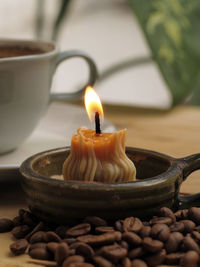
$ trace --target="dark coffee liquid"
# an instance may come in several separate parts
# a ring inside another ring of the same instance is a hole
[[[39,54],[46,52],[38,48],[33,48],[18,46],[0,46],[0,58],[14,57],[23,56]]]

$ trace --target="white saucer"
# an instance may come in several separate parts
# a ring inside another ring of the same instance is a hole
[[[41,121],[38,126],[29,138],[16,150],[7,154],[0,155],[0,181],[5,180],[16,179],[19,175],[18,169],[22,162],[28,157],[36,153],[46,150],[60,147],[69,146],[71,141],[72,134],[76,132],[77,128],[84,126],[90,128],[94,128],[94,124],[91,124],[86,113],[85,109],[74,105],[58,103],[52,103],[49,107],[47,112]],[[114,126],[105,119],[101,129],[105,132],[112,132],[116,130]]]

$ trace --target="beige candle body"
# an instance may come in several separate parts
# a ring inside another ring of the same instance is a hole
[[[63,176],[65,180],[72,180],[95,181],[106,183],[125,182],[134,181],[136,178],[136,169],[133,162],[129,159],[125,153],[125,145],[126,129],[113,133],[105,133],[97,135],[94,130],[90,130],[85,128],[79,128],[76,135],[73,135],[71,145],[71,150],[69,155],[65,161],[63,165]]]

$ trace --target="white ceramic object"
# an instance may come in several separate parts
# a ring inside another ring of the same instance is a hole
[[[95,64],[91,58],[86,53],[76,50],[60,52],[57,46],[51,42],[18,40],[0,39],[0,47],[15,47],[37,49],[42,50],[42,53],[38,54],[22,56],[0,58],[0,154],[13,150],[19,146],[31,133],[36,126],[46,110],[49,102],[59,99],[77,99],[81,97],[86,85],[82,87],[79,91],[71,93],[51,93],[50,91],[53,75],[58,65],[64,60],[74,57],[80,57],[86,60],[90,70],[88,84],[93,85],[97,76],[97,72]]]

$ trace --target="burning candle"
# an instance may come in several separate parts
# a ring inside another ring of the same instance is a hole
[[[72,180],[95,181],[107,183],[135,181],[136,177],[136,170],[134,164],[127,156],[125,152],[125,145],[126,129],[113,133],[101,133],[100,124],[100,120],[103,120],[103,109],[99,97],[91,87],[87,87],[85,94],[85,104],[88,115],[91,121],[95,121],[95,130],[91,130],[84,127],[79,128],[76,133],[72,136],[70,153],[63,165],[63,176],[65,180]]]
[[[100,115],[102,120],[103,120],[104,116],[103,110],[99,96],[96,93],[93,89],[93,88],[89,86],[86,88],[84,100],[85,101],[85,105],[88,116],[91,122],[92,121],[94,120],[93,117],[95,114],[95,122],[96,134],[100,134],[101,133],[100,124]]]

